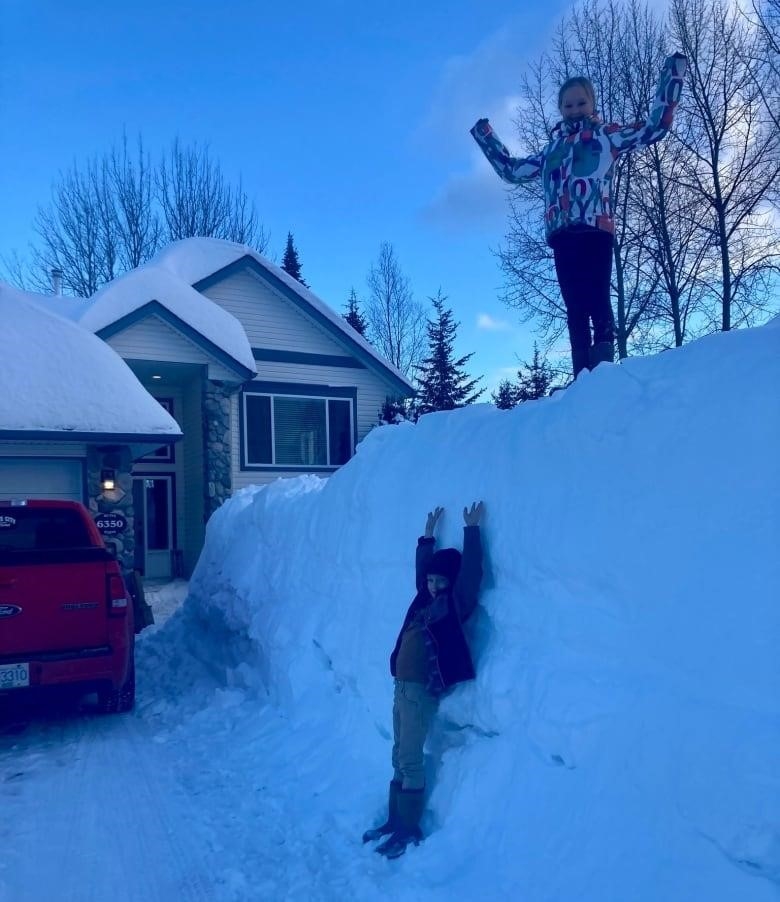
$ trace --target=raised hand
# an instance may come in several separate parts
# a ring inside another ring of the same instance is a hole
[[[426,523],[424,536],[429,538],[433,537],[435,528],[438,520],[443,512],[443,507],[436,507],[433,511],[428,513]]]
[[[475,526],[479,524],[484,508],[484,504],[481,500],[480,502],[471,504],[471,508],[464,507],[463,512],[464,521],[467,526]]]

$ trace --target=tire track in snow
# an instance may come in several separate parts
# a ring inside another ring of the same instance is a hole
[[[200,822],[199,813],[176,782],[175,764],[135,716],[70,718],[64,721],[34,722],[23,735],[0,745],[4,772],[20,772],[6,816],[17,820],[17,831],[12,844],[19,852],[0,871],[2,895],[31,902],[47,902],[54,897],[67,902],[203,902],[216,899],[209,839]]]

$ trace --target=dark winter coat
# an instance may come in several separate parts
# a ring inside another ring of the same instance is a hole
[[[446,594],[446,606],[441,606],[440,616],[432,618],[423,617],[426,642],[431,651],[428,690],[436,695],[458,682],[475,678],[475,670],[462,625],[471,615],[476,607],[482,574],[482,547],[479,526],[466,526],[464,530],[464,543],[460,569],[456,580]],[[434,553],[434,538],[420,537],[416,552],[416,579],[417,593],[408,610],[390,658],[391,675],[396,676],[396,661],[404,632],[412,619],[429,607],[432,600],[427,588],[428,568]]]
[[[683,55],[676,54],[667,58],[660,75],[652,108],[646,120],[623,126],[615,123],[605,124],[596,116],[575,122],[561,121],[553,130],[550,141],[540,153],[527,158],[513,158],[486,120],[481,120],[471,129],[471,133],[498,175],[508,182],[519,183],[541,177],[545,195],[545,226],[548,243],[556,232],[570,228],[596,228],[614,235],[615,228],[612,209],[612,180],[615,162],[620,155],[650,145],[665,136],[671,126],[681,93],[687,62]]]

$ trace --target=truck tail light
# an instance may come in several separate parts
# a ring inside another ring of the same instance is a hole
[[[124,582],[119,574],[109,574],[107,580],[107,587],[108,609],[109,616],[124,616],[127,612],[129,601]]]

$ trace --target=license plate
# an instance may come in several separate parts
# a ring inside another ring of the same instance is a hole
[[[0,665],[0,690],[25,687],[29,686],[29,663],[17,663],[8,665]]]

